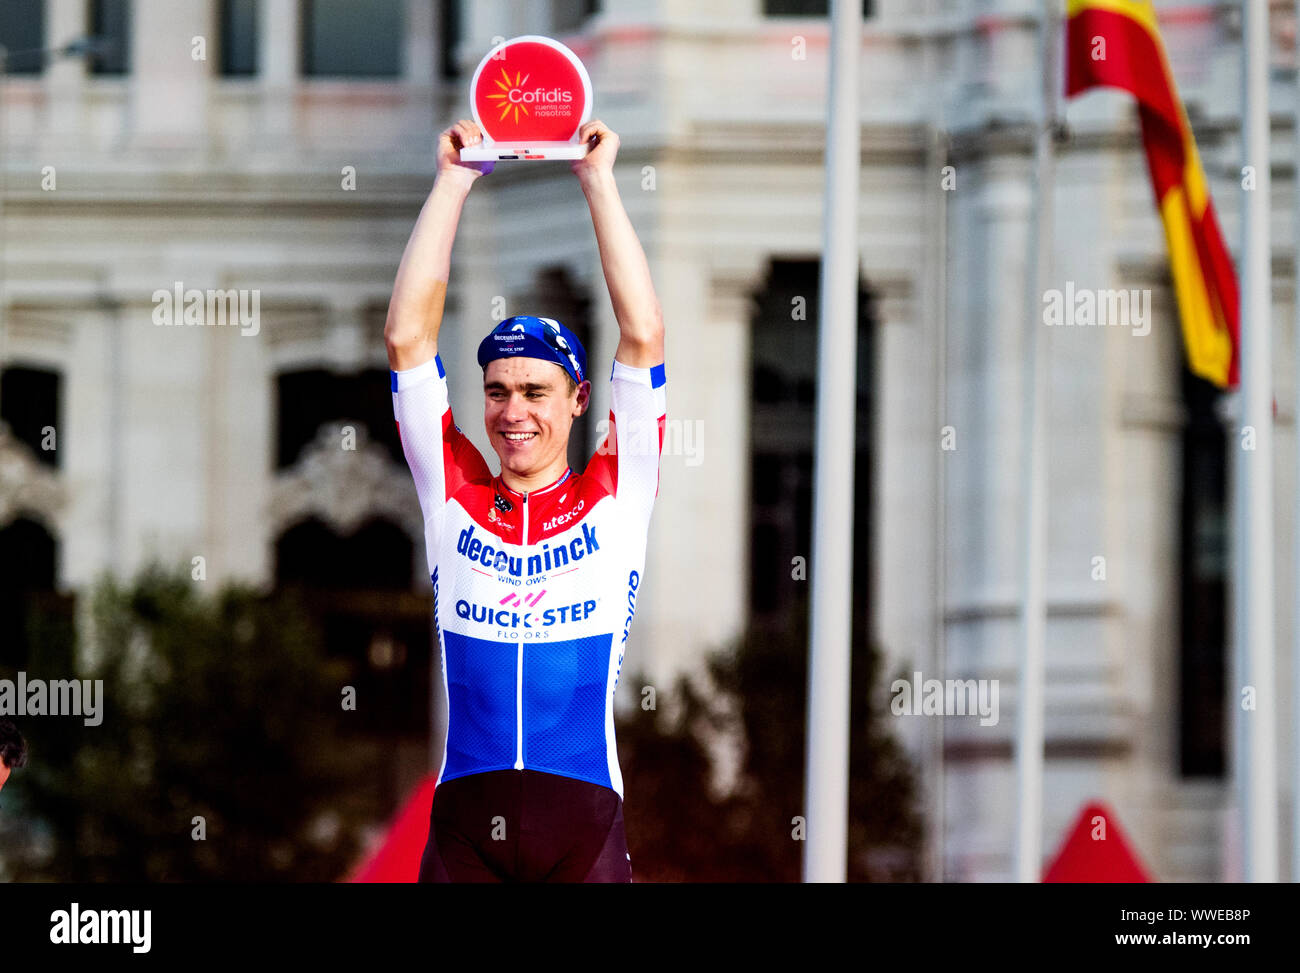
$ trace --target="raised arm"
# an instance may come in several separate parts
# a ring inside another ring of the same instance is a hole
[[[603,272],[620,332],[620,340],[615,357],[622,364],[643,368],[662,364],[664,360],[664,329],[661,309],[654,290],[646,257],[623,205],[613,175],[613,165],[619,145],[619,136],[598,120],[591,120],[579,129],[579,138],[592,144],[585,158],[571,162],[571,169],[578,177],[589,206],[600,254]]]
[[[481,131],[473,121],[462,119],[439,135],[437,153],[437,173],[434,186],[424,204],[400,262],[386,320],[385,337],[390,368],[396,371],[408,370],[429,361],[437,353],[437,338],[443,315],[452,247],[464,201],[475,179],[492,169],[494,163],[460,163],[459,148],[482,141]]]

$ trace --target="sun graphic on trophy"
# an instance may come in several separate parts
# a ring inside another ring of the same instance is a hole
[[[514,122],[518,123],[521,110],[524,114],[528,114],[528,107],[518,102],[512,102],[510,98],[510,91],[520,89],[529,76],[517,71],[515,80],[512,84],[508,71],[502,67],[501,72],[502,78],[494,82],[504,91],[488,94],[487,100],[504,102],[501,113],[497,120],[505,120],[513,108],[514,114]]]

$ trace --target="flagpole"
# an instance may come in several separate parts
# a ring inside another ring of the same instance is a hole
[[[948,191],[933,193],[929,210],[932,228],[929,262],[932,300],[928,312],[934,324],[935,428],[948,424],[948,223]],[[946,823],[945,735],[943,718],[926,720],[922,768],[928,785],[923,853],[922,881],[936,883],[944,882]],[[932,676],[940,680],[946,679],[947,477],[948,454],[942,449],[933,450],[934,468],[935,512],[933,529]],[[944,112],[940,99],[932,101],[927,156],[927,171],[933,174],[944,173],[950,161],[950,139],[944,127]],[[935,85],[944,70],[933,42],[927,48],[925,83]],[[928,0],[926,14],[931,23],[941,15],[940,0]]]
[[[860,155],[859,76],[862,31],[861,0],[831,0],[823,249],[821,266],[813,516],[812,575],[806,751],[806,844],[803,866],[804,882],[842,882],[846,881],[850,710],[852,537],[856,387],[856,333],[859,266],[857,236]]]
[[[1270,172],[1268,92],[1269,43],[1267,3],[1243,0],[1243,136],[1246,164],[1255,170],[1255,188],[1244,193],[1241,307],[1241,383],[1243,435],[1236,451],[1239,472],[1236,498],[1239,539],[1236,569],[1236,651],[1239,682],[1230,683],[1229,701],[1236,721],[1236,773],[1242,809],[1245,881],[1276,882],[1278,869],[1278,827],[1274,667],[1273,464],[1272,446]],[[1246,429],[1253,429],[1254,449],[1246,448]],[[1254,705],[1248,709],[1248,692],[1254,692]]]
[[[1295,532],[1292,646],[1292,805],[1291,882],[1300,882],[1300,339],[1293,342],[1297,393],[1293,421],[1296,438],[1296,466],[1292,489],[1296,499],[1294,523]],[[1300,191],[1293,189],[1296,204],[1293,231],[1295,251],[1295,335],[1300,337]],[[1292,187],[1300,187],[1300,29],[1296,35],[1296,54],[1297,58],[1295,115],[1294,120],[1297,168]],[[1296,23],[1300,26],[1300,0],[1296,0]]]
[[[1017,815],[1015,866],[1017,882],[1040,882],[1042,859],[1042,798],[1044,751],[1044,692],[1047,469],[1046,452],[1048,337],[1041,319],[1042,293],[1051,271],[1051,250],[1053,241],[1054,137],[1056,114],[1058,42],[1056,0],[1043,0],[1039,39],[1042,80],[1040,111],[1035,139],[1035,182],[1034,209],[1027,255],[1027,308],[1023,387],[1027,402],[1023,418],[1023,481],[1020,495],[1026,506],[1023,546],[1016,746]]]
[[[948,409],[947,379],[948,329],[948,192],[933,193],[934,238],[932,260],[934,286],[932,311],[935,327],[936,425],[947,423]],[[927,720],[926,768],[929,781],[929,826],[926,830],[923,877],[926,882],[944,882],[946,819],[945,739],[943,719]],[[947,661],[946,619],[947,591],[947,464],[945,451],[935,450],[935,491],[933,625],[933,677],[942,680],[946,679]],[[949,142],[947,134],[937,125],[937,117],[930,134],[930,173],[942,172],[949,163]]]

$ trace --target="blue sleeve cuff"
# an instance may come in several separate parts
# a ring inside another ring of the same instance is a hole
[[[611,382],[616,378],[632,381],[656,389],[665,386],[665,364],[661,363],[652,367],[642,368],[628,365],[615,359],[611,371]]]
[[[399,371],[390,371],[391,391],[396,393],[411,387],[433,377],[435,373],[439,379],[445,378],[445,372],[439,355],[435,355],[432,359],[410,369]]]

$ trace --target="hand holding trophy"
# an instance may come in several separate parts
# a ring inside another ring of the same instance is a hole
[[[461,119],[440,133],[437,145],[437,178],[462,178],[471,183],[480,176],[493,170],[496,163],[492,161],[472,162],[462,161],[462,150],[466,147],[476,146],[482,143],[482,132],[473,120]]]
[[[591,115],[592,86],[584,65],[568,47],[548,37],[526,34],[503,42],[492,49],[478,65],[471,82],[471,106],[479,142],[462,142],[458,148],[460,163],[491,162],[506,160],[582,159],[588,153],[589,143],[579,140],[579,130]]]

